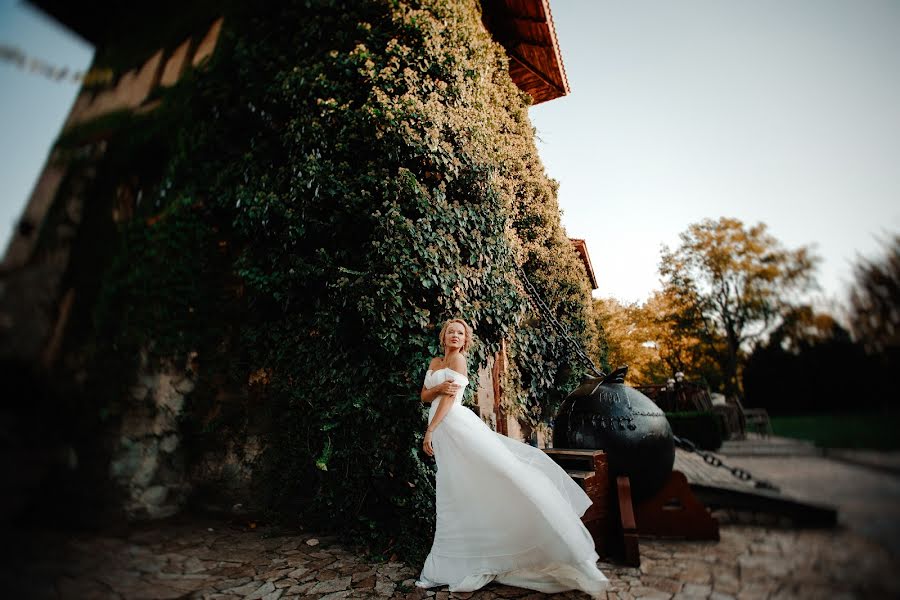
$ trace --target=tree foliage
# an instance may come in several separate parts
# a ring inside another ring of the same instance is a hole
[[[748,405],[765,407],[772,413],[814,414],[876,411],[882,414],[895,413],[894,392],[900,344],[898,340],[898,291],[900,287],[900,236],[896,236],[882,258],[875,260],[861,260],[856,267],[856,279],[851,290],[848,315],[851,333],[832,316],[803,305],[796,306],[785,313],[780,324],[751,355],[743,375]],[[853,389],[849,396],[847,386]]]
[[[709,219],[689,226],[680,236],[681,244],[673,250],[663,248],[660,267],[665,293],[682,309],[681,313],[688,322],[693,322],[710,354],[718,359],[724,377],[725,392],[732,394],[740,394],[740,370],[748,349],[781,322],[782,316],[814,283],[813,276],[817,259],[808,247],[788,249],[767,232],[765,223],[747,227],[739,220],[724,217],[714,221]]]
[[[855,280],[852,285],[849,304],[849,317],[851,329],[856,339],[871,353],[897,352],[900,347],[900,235],[895,235],[886,246],[883,256],[876,259],[860,259],[855,266]]]
[[[657,376],[655,382],[660,382],[665,378],[673,378],[677,372],[683,373],[688,380],[703,382],[714,389],[722,389],[723,377],[721,368],[715,357],[722,348],[723,342],[722,337],[706,329],[696,317],[695,311],[670,289],[663,289],[653,293],[643,306],[655,335],[651,341],[663,366],[661,376]]]
[[[536,152],[524,94],[510,81],[504,51],[484,32],[475,0],[375,1],[348,5],[327,0],[282,2],[274,12],[262,3],[241,4],[228,18],[212,62],[164,95],[161,107],[110,141],[110,156],[149,126],[169,153],[132,221],[125,227],[95,312],[97,354],[104,369],[144,348],[162,360],[197,351],[202,375],[188,407],[185,432],[213,448],[244,434],[249,421],[263,424],[267,446],[259,501],[277,515],[343,531],[380,552],[397,552],[413,561],[425,556],[434,518],[433,466],[419,450],[426,417],[417,397],[429,356],[438,355],[437,331],[443,319],[460,315],[472,323],[479,341],[468,363],[473,372],[507,339],[511,364],[507,389],[516,414],[533,422],[547,420],[560,396],[583,373],[559,338],[528,309],[513,267],[520,263],[557,316],[586,346],[596,345],[589,289],[583,268],[560,226],[555,183],[546,177]],[[225,411],[223,397],[243,398]]]
[[[841,413],[889,409],[891,379],[881,366],[867,357],[861,345],[854,343],[847,330],[830,315],[801,304],[786,313],[780,325],[770,334],[765,342],[757,345],[748,359],[742,373],[746,405],[766,408],[771,414],[808,414]],[[853,390],[848,396],[848,388]]]
[[[646,385],[661,383],[681,372],[690,380],[701,380],[714,387],[721,383],[721,375],[716,361],[711,358],[707,346],[700,339],[706,335],[698,330],[689,310],[677,305],[672,294],[665,291],[656,291],[642,304],[624,304],[612,298],[595,300],[594,313],[597,319],[604,351],[607,355],[610,366],[629,364],[629,381],[635,384]]]
[[[600,334],[600,340],[602,351],[606,358],[607,368],[612,369],[625,365],[629,366],[629,382],[636,384],[651,383],[655,378],[652,374],[659,365],[658,356],[654,348],[647,343],[652,337],[643,307],[635,303],[624,303],[614,298],[594,299],[594,314]]]

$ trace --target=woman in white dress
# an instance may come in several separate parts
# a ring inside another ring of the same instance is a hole
[[[468,382],[465,355],[472,342],[472,330],[461,318],[445,322],[440,335],[444,356],[431,360],[421,394],[422,402],[431,403],[429,421],[422,449],[436,460],[436,529],[433,545],[415,585],[426,588],[449,585],[449,591],[475,591],[491,581],[548,593],[579,589],[597,598],[604,597],[609,581],[596,565],[598,559],[591,536],[580,519],[592,501],[564,470],[539,449],[494,432],[480,418],[460,403]]]

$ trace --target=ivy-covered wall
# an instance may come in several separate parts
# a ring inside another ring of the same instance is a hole
[[[264,450],[256,471],[259,504],[281,519],[342,531],[368,543],[372,551],[419,561],[427,551],[434,522],[433,462],[419,450],[427,414],[417,398],[429,358],[439,353],[437,334],[443,319],[460,315],[472,323],[479,341],[468,361],[472,373],[507,340],[510,363],[505,382],[508,407],[527,423],[546,421],[583,372],[550,327],[529,309],[513,266],[520,263],[557,316],[593,351],[597,348],[588,284],[583,266],[561,228],[555,183],[546,176],[537,154],[525,96],[510,81],[502,48],[483,29],[476,0],[378,0],[356,3],[310,0],[279,2],[277,12],[258,2],[230,12],[211,63],[163,93],[155,111],[118,122],[91,189],[94,205],[109,207],[115,200],[115,182],[131,169],[141,181],[132,219],[122,224],[104,266],[97,296],[90,296],[91,327],[75,347],[89,373],[79,385],[108,418],[127,413],[132,396],[121,391],[133,382],[142,350],[161,363],[183,364],[190,354],[199,377],[184,406],[181,426],[188,463],[247,434],[262,431]]]

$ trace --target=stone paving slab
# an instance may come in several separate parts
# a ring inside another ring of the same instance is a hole
[[[729,464],[744,468],[757,476],[764,478],[779,486],[784,493],[798,499],[824,502],[838,507],[838,522],[849,529],[879,543],[893,553],[900,556],[900,477],[885,472],[822,457],[808,456],[790,457],[729,457]]]
[[[848,463],[867,467],[900,476],[900,451],[879,451],[852,449],[831,448],[824,449],[824,455],[829,458],[836,460],[840,460]]]
[[[129,599],[290,600],[328,600],[366,598],[436,599],[587,599],[581,592],[547,594],[493,584],[471,594],[449,593],[445,587],[427,591],[412,586],[419,567],[397,562],[378,563],[366,561],[360,552],[343,546],[334,539],[305,532],[291,536],[267,528],[241,529],[220,521],[183,519],[156,523],[116,535],[18,531],[7,536],[0,582],[3,597],[46,599]],[[845,528],[834,530],[793,530],[725,522],[719,543],[641,539],[642,567],[632,568],[601,562],[600,567],[612,581],[608,599],[655,599],[762,600],[840,598],[900,598],[900,561],[886,549]],[[727,521],[733,516],[723,511],[716,516]]]

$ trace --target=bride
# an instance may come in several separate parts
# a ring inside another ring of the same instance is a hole
[[[431,360],[421,393],[422,402],[432,403],[422,449],[436,460],[436,529],[433,545],[415,585],[425,588],[448,585],[450,591],[475,591],[492,581],[547,593],[576,589],[589,593],[593,597],[604,597],[609,581],[596,565],[598,559],[592,538],[580,519],[592,501],[561,467],[540,450],[492,431],[475,413],[460,404],[468,382],[465,355],[473,340],[471,327],[461,319],[451,319],[444,324],[439,337],[444,356]]]

